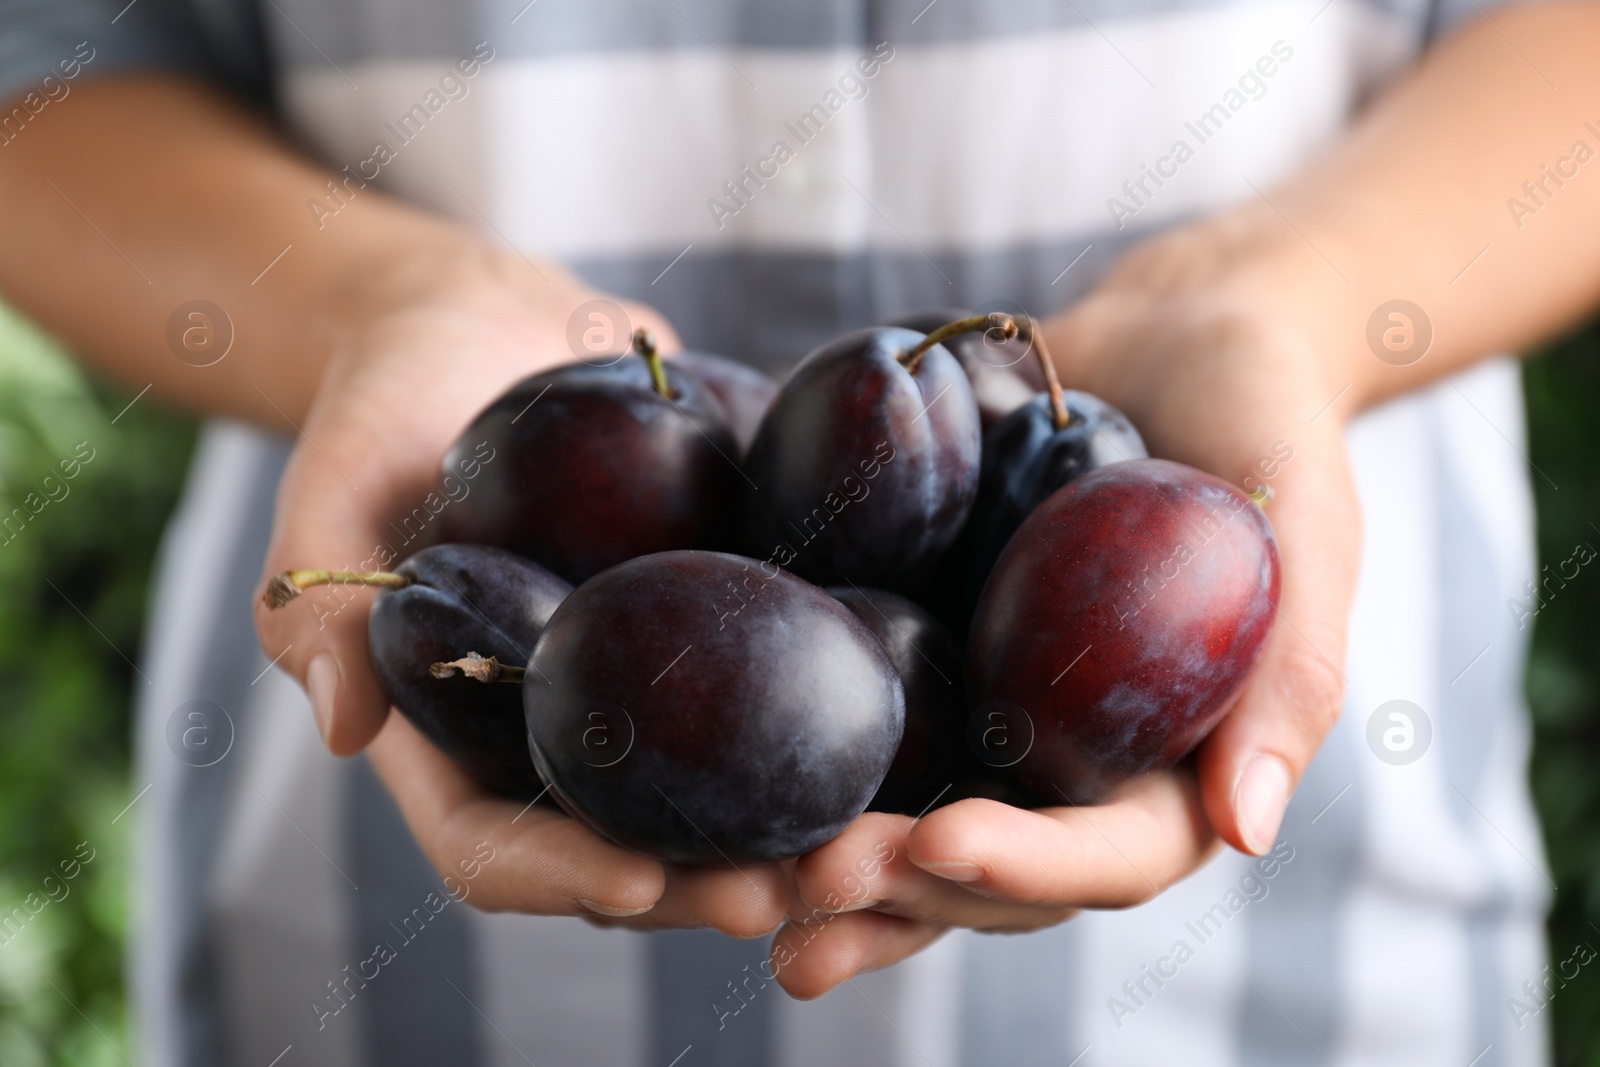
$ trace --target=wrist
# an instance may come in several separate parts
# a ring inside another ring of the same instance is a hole
[[[557,264],[532,260],[512,250],[447,235],[443,239],[411,241],[344,273],[322,301],[314,327],[326,356],[318,370],[308,416],[325,402],[336,405],[355,383],[380,379],[411,380],[418,373],[444,391],[459,389],[487,399],[516,380],[567,362],[594,357],[598,352],[587,348],[601,319],[611,329],[601,351],[625,350],[635,325],[653,330],[664,353],[677,350],[676,333],[653,310],[592,288]],[[574,336],[574,323],[580,315],[587,329]],[[585,304],[599,301],[610,307],[584,308]]]
[[[446,233],[388,248],[354,262],[330,285],[309,319],[322,359],[315,372],[313,398],[337,388],[375,361],[427,359],[452,373],[497,379],[524,375],[573,358],[565,339],[567,320],[578,305],[599,295],[558,266],[545,262],[534,263],[513,251],[485,244],[475,238]]]
[[[1108,276],[1103,288],[1116,292],[1138,292],[1158,307],[1174,301],[1207,308],[1218,319],[1236,323],[1280,341],[1276,347],[1322,390],[1330,404],[1320,418],[1343,422],[1373,400],[1375,373],[1382,368],[1366,341],[1367,307],[1359,290],[1336,265],[1339,250],[1315,246],[1270,205],[1259,200],[1160,236],[1135,249]]]
[[[551,263],[536,264],[513,251],[489,245],[469,235],[446,233],[375,251],[352,264],[328,293],[317,314],[318,328],[327,336],[332,354],[359,345],[360,339],[399,322],[419,322],[443,316],[477,319],[483,326],[521,333],[548,327],[593,293],[563,269]]]

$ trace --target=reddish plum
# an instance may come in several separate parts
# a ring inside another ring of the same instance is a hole
[[[969,686],[976,713],[1017,726],[1032,745],[1009,769],[1037,803],[1094,803],[1104,800],[1129,778],[1170,767],[1192,750],[1223,716],[1262,649],[1274,620],[1281,585],[1276,542],[1264,512],[1243,492],[1211,475],[1168,461],[1144,459],[1114,464],[1082,476],[1053,494],[1021,525],[994,566],[976,611],[968,649]]]

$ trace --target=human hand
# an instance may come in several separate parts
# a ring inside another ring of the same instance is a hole
[[[359,286],[351,299],[369,309],[339,338],[279,488],[274,529],[262,579],[295,568],[383,569],[428,542],[431,526],[408,538],[400,523],[413,514],[434,517],[451,503],[440,483],[440,457],[472,417],[514,381],[578,356],[568,342],[568,320],[581,303],[602,296],[548,267],[541,271],[519,258],[472,249],[455,261],[397,264],[392,273]],[[324,742],[338,756],[366,748],[423,851],[445,876],[487,840],[497,856],[472,885],[471,903],[488,910],[629,917],[634,925],[710,926],[737,936],[757,936],[777,926],[788,903],[788,878],[778,866],[731,871],[681,871],[626,851],[563,815],[494,797],[483,790],[389,708],[369,661],[366,625],[373,592],[334,585],[310,589],[295,603],[275,612],[256,600],[256,627],[266,654],[307,688]],[[626,306],[632,324],[650,327],[670,350],[675,338],[669,326],[647,308]],[[601,350],[623,349],[630,331],[624,327],[608,346]]]
[[[866,815],[843,836],[802,859],[795,870],[799,903],[773,945],[773,962],[783,986],[797,996],[816,996],[856,973],[889,965],[920,949],[952,925],[994,931],[1031,929],[1061,921],[1079,908],[1125,907],[1140,903],[1191,872],[1213,853],[1216,837],[1247,853],[1270,849],[1292,790],[1339,714],[1345,635],[1359,557],[1358,508],[1342,435],[1343,410],[1332,404],[1349,381],[1347,369],[1323,355],[1300,325],[1299,292],[1275,305],[1285,282],[1261,266],[1253,224],[1234,219],[1167,236],[1135,251],[1086,299],[1045,326],[1064,384],[1096,393],[1122,409],[1141,429],[1152,454],[1191,464],[1264,496],[1281,552],[1282,590],[1277,626],[1232,709],[1185,766],[1138,782],[1109,804],[1026,811],[986,800],[963,800],[917,819]],[[798,916],[828,916],[806,927]]]

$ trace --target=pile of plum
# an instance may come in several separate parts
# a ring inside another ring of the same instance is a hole
[[[441,461],[447,475],[492,445],[472,492],[440,514],[440,539],[388,573],[289,570],[267,584],[266,603],[279,608],[310,586],[334,582],[381,586],[369,618],[370,657],[389,699],[421,732],[488,788],[523,800],[548,794],[569,814],[620,845],[665,860],[706,866],[773,861],[818,848],[867,809],[919,815],[938,803],[972,795],[1037,806],[1102,802],[1124,783],[1181,761],[1223,716],[1269,634],[1279,595],[1278,551],[1263,509],[1231,484],[1177,463],[1148,458],[1141,436],[1120,412],[1092,395],[1062,389],[1033,321],[935,310],[838,338],[806,356],[783,386],[736,362],[692,351],[663,361],[645,330],[612,362],[565,365],[517,383],[476,417]]]

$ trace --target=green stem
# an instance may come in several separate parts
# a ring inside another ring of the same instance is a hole
[[[660,356],[653,336],[650,331],[643,327],[635,328],[632,341],[634,352],[646,360],[655,388],[660,395],[672,399],[672,394],[665,375],[664,364]]]
[[[949,338],[960,334],[974,332],[999,332],[1001,340],[1009,340],[1018,334],[1017,324],[1011,316],[1000,311],[984,315],[979,315],[955,321],[940,327],[928,334],[911,349],[897,357],[907,371],[914,374],[919,367],[923,355],[927,350]]]
[[[387,589],[401,589],[412,583],[412,579],[403,575],[385,572],[361,572],[345,570],[308,570],[287,570],[270,580],[263,594],[263,601],[270,610],[280,608],[296,598],[306,589],[314,586],[334,584],[372,586]]]

